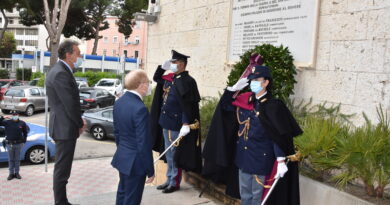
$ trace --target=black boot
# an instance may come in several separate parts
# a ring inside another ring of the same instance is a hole
[[[160,184],[162,185],[157,186],[157,190],[163,190],[167,188],[169,184],[170,183],[163,183],[165,184]]]
[[[14,177],[18,179],[22,179],[21,175],[19,173],[15,173]]]
[[[14,178],[14,174],[9,174],[9,177],[8,175],[7,180],[12,180]]]

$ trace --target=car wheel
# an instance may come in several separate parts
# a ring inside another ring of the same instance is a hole
[[[25,158],[28,161],[33,164],[40,164],[44,162],[45,160],[45,152],[44,147],[40,146],[36,146],[31,148],[27,151]]]
[[[5,114],[9,114],[10,112],[10,110],[8,110],[2,109],[1,111]]]
[[[105,140],[106,138],[106,133],[103,127],[98,125],[94,126],[93,126],[91,130],[91,133],[93,137],[97,140]]]
[[[34,107],[31,105],[29,105],[26,109],[25,115],[26,114],[28,116],[32,116],[34,113]]]

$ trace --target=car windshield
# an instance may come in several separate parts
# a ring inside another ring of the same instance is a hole
[[[12,89],[8,90],[5,94],[5,96],[19,97],[23,97],[25,96],[24,91],[25,90],[17,89]]]
[[[110,80],[102,80],[96,85],[99,86],[114,86],[114,82],[116,81]]]
[[[92,94],[91,92],[87,91],[80,91],[80,95],[79,93],[81,99],[83,99],[90,98]]]
[[[0,85],[1,87],[6,85],[10,82],[8,81],[0,81]]]

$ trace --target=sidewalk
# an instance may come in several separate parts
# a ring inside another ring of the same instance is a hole
[[[83,205],[111,205],[115,204],[116,192],[118,181],[119,180],[117,171],[111,167],[110,163],[112,158],[104,158],[81,160],[75,160],[73,163],[72,173],[67,187],[68,191],[68,197],[71,203],[77,203]],[[53,205],[52,178],[52,174],[54,165],[52,162],[48,167],[48,172],[44,173],[44,165],[21,166],[21,170],[22,180],[13,179],[9,181],[5,180],[8,175],[8,168],[0,168],[0,204],[5,205]],[[155,185],[146,185],[144,192],[143,199],[141,204],[148,205],[156,204],[161,205],[167,204],[172,205],[185,205],[206,204],[208,205],[223,204],[219,202],[216,202],[206,196],[198,197],[199,191],[187,184],[183,180],[181,190],[170,194],[162,194],[161,191],[156,190]]]

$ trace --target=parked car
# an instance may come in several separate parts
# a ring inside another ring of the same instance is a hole
[[[104,89],[108,91],[112,94],[116,96],[117,94],[121,93],[122,89],[123,88],[120,80],[119,79],[103,78],[96,83],[95,87],[98,88]]]
[[[21,86],[25,85],[25,82],[19,80],[11,79],[0,79],[0,88],[1,86],[0,93],[0,101],[3,100],[3,97],[6,92],[9,88],[17,86]]]
[[[83,81],[76,81],[77,85],[79,89],[81,88],[85,88],[89,87],[87,82]]]
[[[35,111],[41,110],[45,110],[45,94],[43,88],[32,86],[18,86],[20,87],[15,87],[8,90],[5,94],[3,99],[0,104],[1,111],[5,114],[9,114],[11,110],[15,110],[20,112],[24,112],[28,116],[33,115]]]
[[[110,93],[106,90],[97,88],[81,88],[80,91],[80,101],[81,109],[84,111],[89,109],[107,107],[107,106],[111,106],[114,104],[115,100],[115,96]]]
[[[28,85],[31,86],[38,86],[38,81],[39,83],[40,78],[36,78],[34,79],[30,81],[29,81]]]
[[[33,164],[39,164],[44,162],[45,158],[45,129],[44,127],[28,123],[27,123],[30,128],[30,133],[28,134],[27,141],[23,147],[21,151],[20,160],[25,160]],[[8,162],[8,155],[7,150],[3,147],[1,142],[5,139],[4,129],[1,125],[0,130],[0,162]],[[49,158],[55,157],[55,146],[54,142],[50,136],[48,136],[48,154]]]
[[[113,119],[113,108],[112,106],[104,108],[85,111],[82,117],[86,120],[87,124],[87,126],[86,131],[90,133],[94,139],[99,140],[104,140],[108,138],[115,138],[114,134]]]

